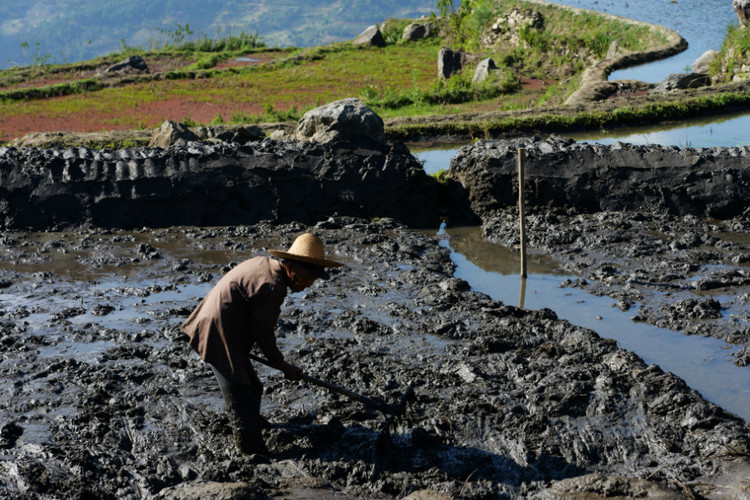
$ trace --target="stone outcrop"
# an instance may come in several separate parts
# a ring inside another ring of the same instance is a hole
[[[737,14],[740,25],[747,27],[750,22],[750,0],[733,0],[733,6]]]
[[[481,39],[481,43],[486,46],[491,46],[496,44],[501,41],[506,41],[513,45],[519,45],[521,42],[520,33],[522,29],[530,29],[540,31],[544,30],[544,17],[539,11],[528,9],[513,8],[509,13],[499,17],[487,31],[483,35]]]
[[[283,143],[267,140],[242,146],[228,143],[210,144],[196,142],[167,148],[139,148],[116,150],[94,150],[86,148],[55,150],[0,148],[0,227],[43,229],[91,224],[98,227],[127,228],[150,226],[250,224],[265,220],[282,222],[297,221],[313,223],[334,214],[361,216],[367,218],[390,216],[423,227],[437,227],[439,216],[437,183],[426,175],[420,164],[402,144],[371,146],[340,141],[333,145],[302,142]]]
[[[444,47],[440,49],[438,56],[438,77],[446,79],[459,72],[463,69],[464,57],[463,53],[459,51],[455,51],[449,48]]]
[[[694,73],[708,73],[710,66],[713,61],[719,54],[719,52],[715,50],[709,50],[704,53],[697,59],[692,63],[692,69]]]
[[[321,143],[326,143],[338,140],[379,144],[385,144],[384,124],[381,118],[357,98],[348,98],[324,105],[309,111],[302,116],[295,134],[297,139]]]
[[[710,76],[706,73],[674,73],[676,74],[671,74],[663,81],[656,84],[649,92],[655,94],[672,92],[677,90],[681,90],[701,87],[706,86],[711,84]]]
[[[155,132],[148,146],[153,147],[168,148],[170,146],[199,140],[198,136],[182,124],[167,119]]]
[[[428,38],[434,34],[436,30],[435,26],[431,23],[412,23],[406,26],[403,32],[402,39],[403,41],[410,42],[416,41]]]
[[[379,47],[384,47],[386,43],[381,31],[377,25],[372,25],[367,28],[359,35],[355,39],[353,43],[357,45],[363,45]]]
[[[526,203],[532,207],[557,207],[582,213],[629,210],[720,218],[728,218],[742,214],[747,207],[747,194],[750,190],[750,147],[700,149],[620,144],[609,146],[579,143],[554,135],[546,140],[531,138],[502,141],[483,141],[461,148],[451,163],[449,174],[465,190],[474,212],[484,218],[499,208],[517,204],[517,147],[526,147]]]
[[[103,71],[103,73],[109,75],[113,74],[132,73],[150,73],[149,69],[144,59],[138,55],[133,55],[115,64],[110,66]]]
[[[498,69],[493,59],[491,58],[486,58],[478,64],[473,77],[472,82],[475,84],[481,83],[487,79],[492,71],[494,71]]]

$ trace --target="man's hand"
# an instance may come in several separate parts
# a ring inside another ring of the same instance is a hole
[[[285,378],[294,381],[300,380],[303,372],[303,370],[295,365],[289,363],[285,361],[282,361],[279,366],[279,368],[284,374]]]

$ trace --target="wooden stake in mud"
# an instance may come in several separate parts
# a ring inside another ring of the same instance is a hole
[[[525,149],[520,147],[518,149],[518,169],[519,181],[518,185],[519,195],[520,238],[521,262],[521,278],[523,279],[527,278],[526,247],[526,237],[525,204],[524,197],[525,175]]]

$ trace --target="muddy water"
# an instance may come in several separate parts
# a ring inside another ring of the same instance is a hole
[[[687,335],[633,320],[637,315],[634,311],[643,304],[634,303],[624,312],[619,309],[615,300],[594,295],[574,286],[561,287],[562,283],[574,283],[583,277],[564,273],[549,259],[533,256],[529,265],[530,277],[522,290],[519,274],[518,252],[484,241],[479,228],[449,228],[445,242],[452,250],[452,256],[457,265],[457,275],[470,283],[472,287],[506,303],[534,309],[549,308],[574,324],[593,329],[603,336],[617,340],[621,346],[681,377],[708,399],[750,421],[750,369],[734,365],[733,358],[739,348],[722,340]],[[710,146],[715,138],[738,135],[737,124],[748,119],[742,116],[724,122],[697,124],[690,128],[676,129],[672,135],[654,131],[641,134],[646,142],[661,142],[673,146],[676,138],[687,136],[701,145]],[[722,312],[723,324],[745,328],[750,314],[746,303],[737,297],[717,294],[712,297],[728,307]],[[415,152],[429,174],[446,169],[457,150],[456,146],[444,145],[436,149]],[[646,305],[655,310],[679,299],[657,290],[649,293]],[[729,240],[746,238],[745,234],[734,235],[731,231],[722,234],[721,238]],[[692,296],[704,300],[713,296],[705,294]],[[707,265],[701,272],[710,274],[711,270]],[[689,294],[679,300],[692,300]],[[696,282],[702,275],[692,277]]]
[[[580,279],[580,276],[565,274],[544,256],[532,255],[528,267],[528,278],[524,286],[519,274],[520,260],[518,252],[482,240],[480,228],[456,228],[444,230],[443,244],[451,249],[451,255],[457,266],[455,275],[469,282],[473,288],[507,304],[521,305],[533,309],[549,308],[571,323],[595,330],[602,336],[616,340],[621,347],[637,353],[646,361],[678,375],[707,399],[740,416],[750,423],[750,369],[734,365],[731,354],[739,349],[718,339],[689,336],[632,320],[634,312],[617,309],[615,300],[593,295],[579,288],[565,285]],[[733,312],[725,311],[727,319]]]

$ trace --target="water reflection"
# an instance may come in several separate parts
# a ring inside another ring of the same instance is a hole
[[[688,49],[681,53],[667,59],[617,71],[610,75],[610,80],[623,79],[633,79],[653,83],[663,80],[671,73],[683,73],[692,71],[692,63],[708,50],[720,50],[728,25],[737,23],[737,17],[729,0],[682,0],[678,1],[660,0],[628,0],[624,2],[604,2],[596,0],[555,0],[555,3],[607,13],[664,26],[677,32],[688,41]]]
[[[607,145],[622,142],[642,145],[653,144],[668,146],[704,148],[711,147],[723,147],[750,146],[750,115],[746,111],[715,115],[676,122],[640,127],[621,127],[611,131],[600,130],[566,134],[576,141],[591,142]]]
[[[594,296],[579,288],[561,287],[561,282],[579,278],[563,274],[551,263],[537,257],[530,262],[528,280],[522,280],[519,275],[519,255],[507,249],[482,240],[479,228],[445,229],[441,244],[451,249],[452,257],[457,266],[455,276],[468,281],[472,288],[507,304],[515,304],[520,289],[520,298],[528,309],[551,308],[560,317],[580,326],[594,330],[602,336],[616,340],[622,348],[635,352],[648,363],[659,365],[663,370],[671,372],[684,379],[690,387],[698,391],[708,400],[750,422],[750,370],[733,365],[731,355],[736,348],[718,339],[690,336],[645,324],[633,322],[630,315],[616,308],[614,299]]]

